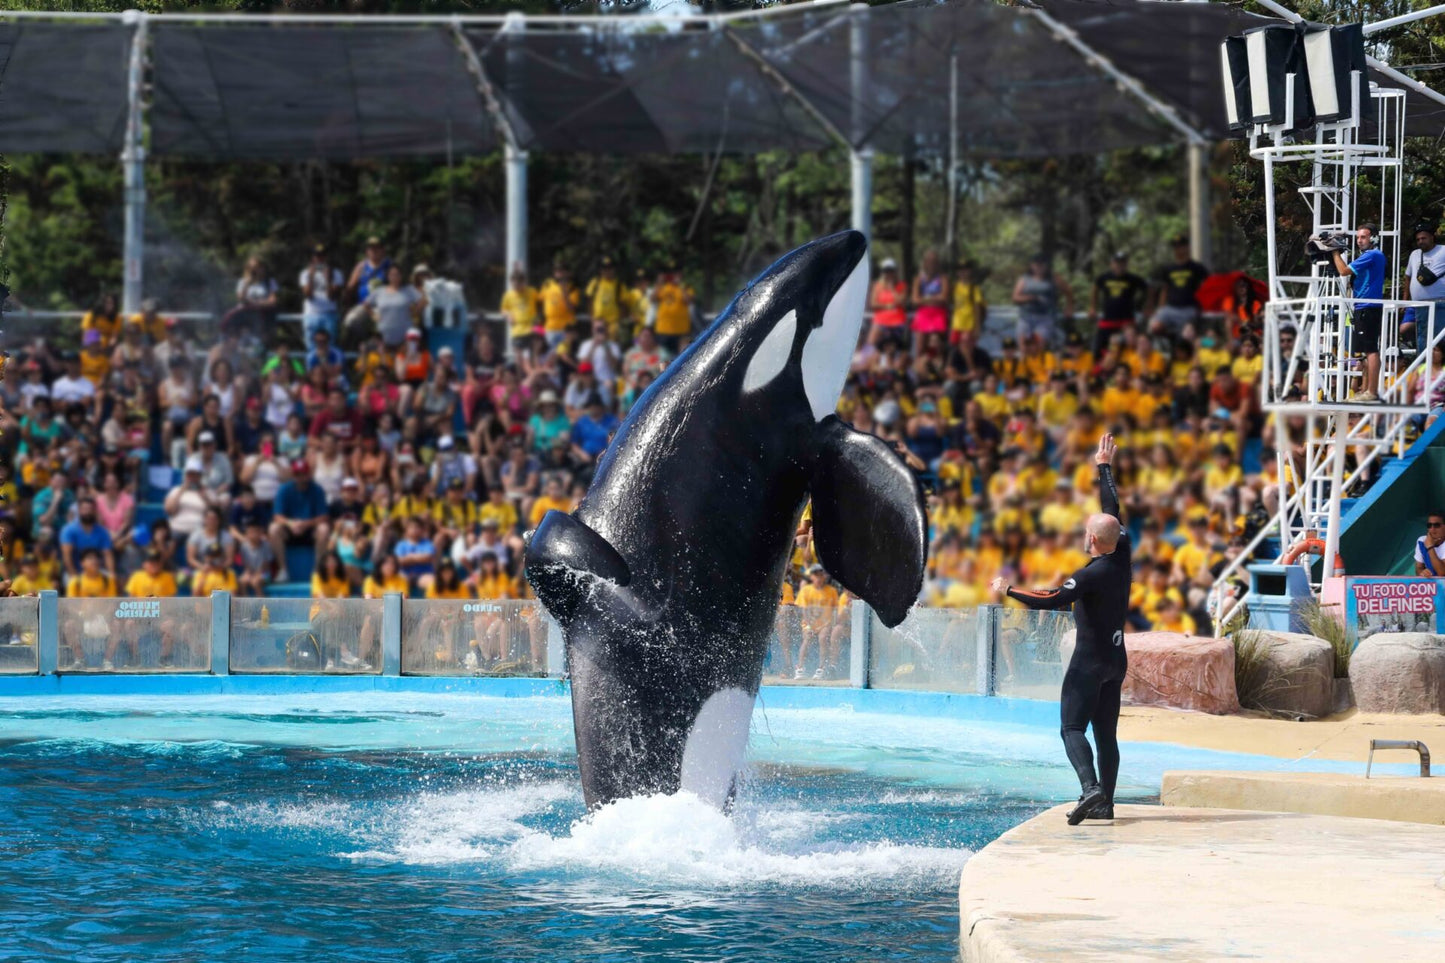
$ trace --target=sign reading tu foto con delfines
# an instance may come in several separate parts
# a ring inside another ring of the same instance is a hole
[[[1350,577],[1346,583],[1346,624],[1359,640],[1379,632],[1425,632],[1437,634],[1445,633],[1445,579],[1401,577],[1361,578]]]

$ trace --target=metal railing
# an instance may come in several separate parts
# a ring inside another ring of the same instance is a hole
[[[532,677],[566,678],[562,632],[535,600],[411,600],[395,594],[376,599],[235,598],[223,591],[206,598],[130,599],[68,599],[44,591],[39,598],[0,598],[0,674],[42,676],[134,674],[359,676]],[[915,608],[902,625],[888,630],[863,602],[840,607],[779,606],[762,683],[916,690],[1057,700],[1063,672],[1060,641],[1073,624],[1070,615],[987,605],[969,609]]]

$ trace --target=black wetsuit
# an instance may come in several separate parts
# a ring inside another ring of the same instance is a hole
[[[1063,680],[1061,696],[1062,737],[1070,760],[1085,791],[1098,784],[1111,805],[1119,766],[1117,731],[1122,684],[1128,664],[1122,635],[1128,610],[1131,579],[1131,546],[1127,532],[1123,532],[1113,552],[1095,557],[1056,590],[1039,593],[1010,587],[1007,594],[1032,609],[1061,609],[1072,605],[1077,629],[1077,644]],[[1104,513],[1119,518],[1119,502],[1110,467],[1098,466],[1101,507]],[[1092,724],[1100,769],[1096,778],[1093,754],[1083,732]]]

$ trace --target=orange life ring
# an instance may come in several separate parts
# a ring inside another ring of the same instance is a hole
[[[1306,538],[1290,547],[1283,557],[1282,564],[1287,565],[1292,564],[1305,554],[1312,554],[1324,556],[1326,549],[1326,544],[1324,540],[1317,538]],[[1344,563],[1342,554],[1337,552],[1335,560],[1335,575],[1344,574]]]

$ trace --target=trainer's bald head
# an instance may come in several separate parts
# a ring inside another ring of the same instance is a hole
[[[1085,524],[1086,533],[1092,537],[1093,543],[1098,554],[1110,554],[1115,550],[1122,532],[1122,527],[1120,521],[1112,515],[1100,513],[1089,517]]]

